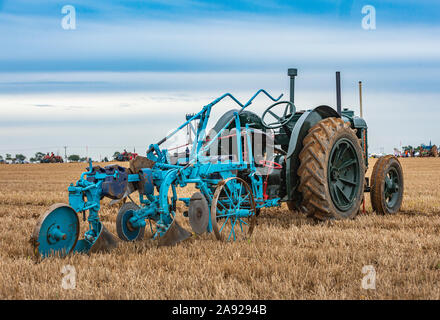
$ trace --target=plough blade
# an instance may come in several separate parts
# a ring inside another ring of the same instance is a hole
[[[158,246],[172,246],[191,237],[192,235],[190,232],[183,228],[177,223],[176,219],[174,219],[172,223],[166,232],[163,236],[159,238]]]
[[[116,237],[101,223],[101,230],[97,238],[91,247],[89,252],[91,253],[102,252],[108,252],[113,249],[117,247],[118,243],[118,241]]]
[[[73,252],[82,253],[89,253],[108,252],[117,247],[118,241],[116,237],[100,222],[100,231],[98,236],[94,242],[89,241],[86,239],[79,240]]]

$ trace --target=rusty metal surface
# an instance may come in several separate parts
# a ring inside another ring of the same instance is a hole
[[[191,237],[192,234],[188,231],[183,228],[177,223],[176,219],[174,219],[171,225],[163,236],[159,238],[158,245],[159,246],[172,246]]]
[[[91,253],[102,252],[108,252],[113,249],[117,247],[118,243],[118,241],[116,237],[101,223],[101,229],[100,233],[98,237],[91,247],[89,252]]]
[[[129,161],[129,165],[130,171],[134,174],[138,173],[142,168],[151,168],[154,166],[155,162],[151,160],[146,157],[141,156],[137,156],[136,158]]]
[[[139,172],[140,170],[144,168],[151,168],[154,166],[155,162],[145,157],[141,156],[137,156],[136,158],[129,161],[129,169],[132,174],[140,173]],[[129,195],[137,190],[141,192],[143,191],[141,183],[137,182],[129,182],[128,181],[126,190],[123,196],[119,199],[115,199],[110,202],[110,205],[114,205],[119,203],[122,201],[126,202],[125,201],[125,200]]]

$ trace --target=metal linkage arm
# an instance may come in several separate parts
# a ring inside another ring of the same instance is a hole
[[[252,102],[260,93],[264,93],[267,96],[272,100],[276,102],[280,100],[282,98],[283,94],[281,94],[277,99],[273,98],[268,92],[263,89],[258,90],[254,95],[246,104],[243,105],[239,104],[243,107],[242,108],[238,113],[239,114],[248,106],[252,103]],[[235,117],[232,117],[227,123],[216,135],[210,142],[199,151],[199,155],[207,151],[215,140],[219,138],[224,131],[235,119]]]
[[[265,89],[261,89],[255,93],[244,105],[236,98],[231,94],[227,93],[214,100],[209,104],[204,106],[200,112],[196,114],[176,129],[171,133],[159,141],[156,145],[160,145],[170,138],[189,123],[195,119],[199,117],[207,110],[210,110],[215,105],[225,98],[229,97],[241,107],[240,113],[241,112],[252,103],[252,102],[260,93],[264,93],[268,97],[275,102],[280,100],[283,95],[282,93],[278,98],[272,97]],[[147,152],[147,154],[153,151],[153,147],[150,147]]]
[[[85,172],[82,173],[80,179],[80,180],[84,180],[84,177],[88,175],[92,174],[93,170],[93,167],[92,160],[93,159],[89,158],[89,171]]]
[[[282,98],[283,94],[282,94],[277,98],[273,98],[266,90],[262,89],[261,89],[255,93],[253,97],[242,107],[242,110],[251,104],[254,99],[261,93],[263,93],[273,101],[276,102],[280,100]]]

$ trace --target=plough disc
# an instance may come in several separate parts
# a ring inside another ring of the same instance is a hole
[[[131,201],[127,203],[123,204],[118,213],[116,221],[116,227],[117,233],[120,239],[124,241],[129,241],[142,240],[144,236],[145,227],[134,228],[131,224],[129,219],[133,217],[135,211],[139,210],[139,206]]]
[[[57,203],[53,205],[44,213],[40,217],[32,233],[30,241],[34,249],[34,253],[38,258],[42,257],[46,257],[50,255],[56,255],[63,257],[69,254],[75,247],[77,243],[79,232],[79,222],[78,217],[73,208],[66,204]]]
[[[208,203],[206,199],[201,192],[197,192],[192,195],[190,200],[189,211],[188,209],[189,222],[193,231],[197,234],[202,234],[207,231],[207,229],[209,222],[209,208]]]

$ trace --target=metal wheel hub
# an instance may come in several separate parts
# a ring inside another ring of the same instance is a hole
[[[355,148],[350,140],[343,138],[336,142],[331,151],[329,159],[328,168],[329,175],[328,176],[329,189],[332,200],[335,206],[340,210],[345,212],[350,209],[352,205],[355,201],[361,184],[359,171],[360,169],[360,163],[359,163]]]
[[[67,236],[67,235],[60,230],[61,228],[59,225],[55,224],[53,224],[53,225],[49,227],[47,234],[47,240],[50,244],[54,244],[61,240],[66,240]]]
[[[132,210],[128,210],[125,214],[123,218],[123,222],[125,222],[126,230],[130,232],[135,232],[135,233],[139,232],[139,228],[141,228],[145,227],[146,223],[143,223],[144,221],[136,216]]]
[[[129,219],[126,224],[128,230],[130,231],[134,231],[136,230],[132,225]]]
[[[385,183],[384,190],[387,206],[391,207],[394,206],[394,205],[397,200],[399,192],[399,178],[397,173],[395,169],[394,168],[390,168],[390,169],[386,175],[385,179]]]
[[[339,174],[340,175],[338,170],[337,169],[333,169],[331,173],[331,177],[332,181],[336,182],[339,178]]]

